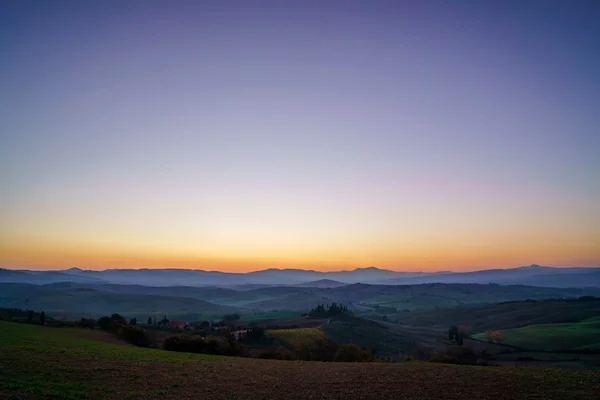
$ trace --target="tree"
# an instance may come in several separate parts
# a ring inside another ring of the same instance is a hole
[[[344,312],[348,312],[348,308],[340,304],[333,303],[330,305],[326,306],[322,304],[316,307],[309,311],[308,315],[312,317],[323,318],[334,316]]]
[[[152,323],[152,319],[153,318],[149,317],[147,323],[149,325],[153,324]]]
[[[504,336],[501,332],[497,331],[493,332],[491,336],[492,336],[492,340],[496,342],[496,343],[500,343],[504,340]]]
[[[255,341],[259,341],[263,339],[265,335],[265,331],[263,328],[259,327],[252,327],[247,329],[246,338],[248,340]]]
[[[125,318],[119,314],[115,313],[110,316],[104,316],[99,318],[97,322],[100,328],[106,330],[108,329],[114,331],[118,331],[120,327],[128,324]]]
[[[238,320],[240,319],[240,315],[236,313],[232,314],[227,314],[223,316],[223,320],[226,321],[233,321]]]
[[[31,322],[33,318],[33,311],[29,310],[31,311],[28,311],[28,316],[27,318],[28,322]]]
[[[151,340],[147,333],[141,328],[137,326],[125,324],[121,326],[117,332],[118,336],[119,336],[129,343],[139,347],[147,347],[151,344]]]
[[[137,324],[137,320],[134,316],[134,318],[130,319],[130,325],[135,325]]]
[[[125,323],[126,321],[125,317],[117,313],[113,313],[110,317],[110,318],[112,321],[116,321]]]
[[[487,340],[491,343],[493,339],[492,336],[492,331],[486,330],[488,331],[485,331],[484,335]]]
[[[108,329],[111,322],[111,321],[110,317],[106,316],[102,316],[104,317],[99,318],[97,322],[99,327],[104,330]]]
[[[448,335],[450,341],[455,340],[456,340],[459,331],[457,326],[455,325],[454,325],[450,327]]]
[[[95,324],[96,324],[96,321],[92,319],[81,318],[78,324],[80,327],[93,329]]]
[[[45,325],[46,318],[45,313],[43,310],[40,315],[40,321],[41,325]]]
[[[158,323],[154,322],[158,325],[161,326],[165,326],[169,323],[169,319],[168,319],[166,314],[165,314],[162,320],[158,321]]]
[[[368,350],[365,350],[355,344],[343,344],[338,347],[338,350],[335,356],[334,361],[339,362],[356,362],[369,361],[372,356]]]

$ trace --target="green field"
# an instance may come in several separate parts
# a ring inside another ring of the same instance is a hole
[[[530,325],[515,329],[501,330],[504,335],[504,339],[503,343],[510,345],[531,349],[540,350],[571,350],[600,349],[600,318],[597,317],[574,323],[543,324],[537,325]],[[481,333],[473,336],[480,340],[486,340],[485,335]]]
[[[426,296],[409,296],[385,295],[367,300],[361,304],[371,308],[379,306],[388,307],[393,307],[400,311],[407,310],[432,309],[437,307],[444,308],[454,307],[460,303],[454,300],[436,297]]]
[[[299,328],[295,329],[290,329],[268,330],[267,333],[275,338],[287,347],[293,349],[297,349],[303,346],[308,345],[317,341],[326,339],[325,335],[319,328]]]
[[[600,373],[592,371],[528,368],[459,366],[428,363],[334,363],[285,361],[219,357],[136,348],[106,341],[119,341],[110,334],[96,330],[68,328],[54,328],[0,321],[0,398],[9,400],[52,399],[271,399],[305,399],[309,398],[334,399],[406,399],[419,398],[456,400],[468,398],[493,398],[497,400],[531,398],[558,399],[596,399],[600,389]]]
[[[168,352],[157,349],[145,349],[128,345],[118,344],[120,341],[107,332],[77,328],[49,328],[35,325],[0,321],[0,346],[3,351],[30,353],[43,353],[51,356],[63,354],[100,358],[111,358],[151,362],[156,361],[179,361],[222,358],[223,357],[201,354]]]

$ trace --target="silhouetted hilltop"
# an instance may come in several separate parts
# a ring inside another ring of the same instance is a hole
[[[308,287],[319,282],[316,287],[335,287],[322,285],[338,285],[360,283],[392,285],[406,285],[428,283],[476,283],[483,284],[494,283],[506,285],[510,284],[553,287],[600,287],[600,268],[555,268],[533,264],[533,265],[507,269],[494,269],[466,272],[399,272],[371,267],[329,272],[295,269],[269,269],[245,273],[181,269],[109,269],[102,271],[84,270],[76,267],[61,271],[23,271],[0,269],[0,282],[33,283],[40,284],[62,282],[100,282],[120,284],[130,284],[152,286],[210,286],[247,287],[283,285],[293,286],[298,285]]]

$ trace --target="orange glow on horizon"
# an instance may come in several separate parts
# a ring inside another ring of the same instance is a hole
[[[430,250],[424,245],[416,245],[407,250],[382,249],[378,254],[358,251],[349,251],[345,254],[340,254],[317,252],[285,255],[278,253],[270,257],[262,257],[255,255],[202,255],[187,251],[178,252],[161,249],[112,248],[107,246],[93,245],[81,245],[75,246],[62,243],[0,243],[0,266],[15,269],[29,269],[52,270],[71,268],[75,266],[83,269],[100,270],[116,268],[132,269],[145,268],[157,269],[164,268],[215,270],[227,272],[247,272],[271,268],[316,270],[325,272],[347,270],[372,266],[395,271],[419,271],[430,272],[446,270],[457,271],[466,271],[497,268],[509,268],[533,264],[566,267],[592,267],[600,265],[600,257],[592,246],[581,245],[550,249],[538,246],[507,248],[500,246],[495,249],[486,247],[472,248],[467,251],[459,246],[450,246],[432,245]],[[573,257],[572,253],[579,253],[583,256]]]

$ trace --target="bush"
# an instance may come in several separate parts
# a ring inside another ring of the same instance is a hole
[[[477,354],[468,348],[458,346],[449,349],[444,352],[435,352],[431,354],[429,360],[432,362],[447,363],[451,364],[472,365],[477,365]]]
[[[88,328],[92,329],[95,327],[96,323],[97,322],[93,319],[91,319],[81,318],[79,322],[78,321],[78,326],[84,328]]]
[[[109,323],[108,330],[118,333],[121,327],[128,325],[127,322],[118,320],[113,320]]]
[[[338,345],[329,339],[320,338],[307,343],[303,343],[297,347],[295,354],[297,359],[307,361],[333,361],[338,351]]]
[[[357,345],[353,344],[344,344],[340,345],[336,354],[333,361],[340,362],[360,362],[371,361],[373,358],[371,351],[367,349],[363,349]]]
[[[293,360],[294,358],[291,352],[280,346],[279,347],[270,349],[259,353],[258,357],[262,359],[267,359],[288,360]]]
[[[125,318],[119,314],[114,313],[110,316],[104,316],[98,319],[97,323],[100,328],[104,330],[110,330],[115,332],[119,332],[118,331],[120,327],[127,324],[127,322]]]
[[[200,353],[220,355],[239,356],[246,355],[246,348],[240,345],[236,342],[230,341],[224,338],[212,337],[204,339],[202,337],[188,334],[182,334],[169,337],[163,343],[163,350],[182,352]]]
[[[99,318],[97,322],[100,329],[106,330],[108,329],[111,322],[110,317],[106,316],[102,316],[104,317]]]
[[[126,324],[119,327],[118,336],[122,338],[129,343],[135,345],[139,347],[149,347],[152,343],[151,339],[147,333],[142,328],[132,325]]]

